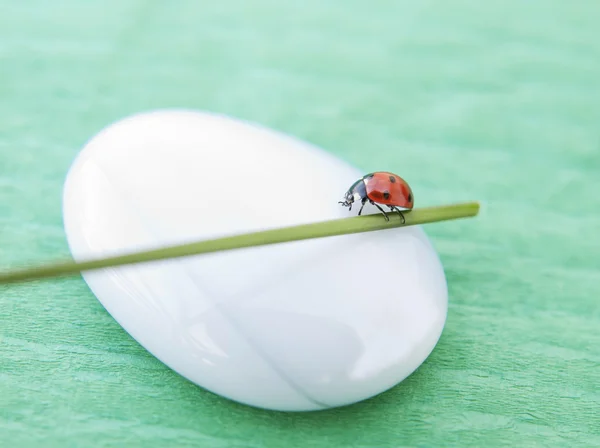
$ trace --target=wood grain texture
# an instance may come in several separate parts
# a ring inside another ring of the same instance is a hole
[[[437,348],[420,369],[399,386],[366,402],[333,411],[296,415],[259,411],[226,401],[187,382],[147,353],[105,312],[80,278],[0,289],[0,446],[14,447],[196,446],[211,447],[441,447],[587,447],[600,446],[600,99],[600,2],[580,0],[570,2],[546,0],[487,2],[472,0],[301,2],[222,0],[218,2],[117,0],[0,2],[0,262],[5,266],[32,260],[46,260],[68,254],[61,221],[61,188],[70,163],[85,140],[107,124],[130,113],[156,107],[179,106],[213,110],[262,123],[311,141],[369,172],[383,169],[399,173],[411,184],[421,206],[478,199],[484,204],[478,219],[433,225],[426,228],[444,263],[450,288],[449,320]]]

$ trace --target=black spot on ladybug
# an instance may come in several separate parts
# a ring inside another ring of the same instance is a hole
[[[410,192],[408,196],[408,201],[411,202],[412,202],[412,195]]]
[[[383,192],[383,196],[385,200],[386,198],[386,200],[390,198],[390,195],[389,190],[388,192],[387,190]]]
[[[391,183],[395,183],[396,182],[396,178],[393,176],[389,176],[389,179]]]

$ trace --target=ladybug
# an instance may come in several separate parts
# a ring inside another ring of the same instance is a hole
[[[389,221],[389,217],[379,204],[386,205],[390,210],[398,212],[404,224],[405,220],[399,207],[405,210],[412,210],[414,203],[414,199],[412,191],[407,182],[399,176],[390,172],[374,172],[366,175],[352,184],[344,196],[344,200],[339,202],[342,206],[349,207],[350,211],[354,202],[360,202],[361,206],[358,215],[361,215],[363,208],[367,201],[376,206],[384,215],[387,221]]]

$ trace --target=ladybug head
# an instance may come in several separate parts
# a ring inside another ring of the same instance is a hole
[[[352,190],[348,190],[350,191],[347,191],[342,201],[337,202],[345,207],[349,207],[350,211],[352,209],[352,205],[354,201],[355,197],[354,193]]]
[[[352,208],[352,204],[356,201],[360,201],[366,199],[366,193],[365,184],[362,178],[352,184],[344,196],[344,200],[339,202],[342,206],[349,207],[350,211]]]

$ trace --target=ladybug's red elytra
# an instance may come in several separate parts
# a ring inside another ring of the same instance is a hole
[[[344,197],[344,200],[339,202],[342,206],[349,207],[350,211],[354,202],[360,202],[361,206],[358,215],[361,215],[363,208],[367,201],[374,205],[384,214],[385,218],[389,221],[389,217],[379,204],[385,205],[392,211],[398,212],[404,223],[405,219],[399,207],[405,210],[411,210],[414,205],[414,197],[411,189],[407,182],[399,176],[390,172],[374,172],[366,175],[357,181],[349,188]]]

